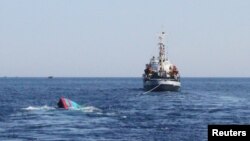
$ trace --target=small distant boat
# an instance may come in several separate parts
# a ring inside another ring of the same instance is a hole
[[[69,109],[76,110],[80,108],[81,108],[81,106],[75,102],[69,99],[62,97],[61,97],[58,102],[57,104],[59,108],[63,108],[68,110]]]
[[[146,68],[144,71],[143,77],[143,81],[144,89],[148,91],[177,91],[179,90],[181,86],[180,79],[180,75],[178,70],[176,66],[170,62],[165,54],[165,43],[164,45],[163,40],[165,33],[163,32],[162,31],[159,37],[159,44],[158,42],[159,48],[159,57],[155,58],[154,55],[150,60],[149,64],[146,64]]]
[[[53,76],[48,76],[48,79],[53,79]]]

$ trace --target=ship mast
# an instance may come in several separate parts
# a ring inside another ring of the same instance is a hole
[[[162,31],[159,37],[159,44],[158,42],[159,48],[159,63],[162,68],[163,66],[163,61],[164,63],[167,59],[167,57],[165,55],[165,45],[163,41],[163,40],[165,33],[163,32]]]

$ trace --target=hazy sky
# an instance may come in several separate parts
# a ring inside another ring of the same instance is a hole
[[[170,61],[177,65],[180,71],[182,76],[203,76],[216,77],[221,76],[225,77],[250,76],[250,0],[244,0],[10,0],[0,0],[0,76],[43,76],[90,77],[94,76],[99,77],[111,76],[118,77],[123,76],[141,77],[144,69],[145,65],[153,55],[158,56],[157,35],[163,28],[167,34],[167,47]]]

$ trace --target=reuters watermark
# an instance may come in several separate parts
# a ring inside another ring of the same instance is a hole
[[[231,140],[229,139],[240,141],[250,141],[250,125],[208,125],[208,141],[226,140]]]

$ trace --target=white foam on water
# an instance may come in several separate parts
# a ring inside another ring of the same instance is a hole
[[[82,111],[88,113],[101,113],[102,111],[102,110],[93,106],[86,106],[79,109]]]
[[[21,109],[31,111],[36,110],[54,110],[55,108],[56,107],[52,107],[50,106],[45,105],[43,106],[28,106],[27,108],[23,108]]]
[[[70,108],[67,110],[80,111],[85,113],[89,113],[104,114],[101,112],[103,112],[102,110],[96,107],[92,106],[83,106],[79,108]],[[21,108],[24,110],[31,111],[40,111],[38,110],[42,111],[53,110],[58,109],[58,108],[46,105],[42,105],[44,106],[29,106],[25,108]]]

